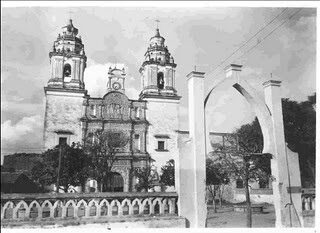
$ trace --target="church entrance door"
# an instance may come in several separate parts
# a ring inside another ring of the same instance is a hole
[[[112,172],[110,177],[110,181],[103,184],[103,188],[102,191],[105,192],[123,192],[124,185],[124,181],[122,177],[119,173],[115,172]]]

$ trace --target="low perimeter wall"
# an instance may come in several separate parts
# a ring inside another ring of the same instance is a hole
[[[1,227],[40,227],[77,226],[87,224],[102,224],[109,228],[122,227],[122,228],[133,227],[185,227],[185,219],[177,216],[177,193],[170,193],[76,193],[54,194],[1,194]]]

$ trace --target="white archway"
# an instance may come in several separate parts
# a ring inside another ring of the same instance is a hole
[[[285,142],[282,110],[280,90],[280,81],[270,80],[264,83],[263,82],[265,99],[261,99],[256,91],[245,80],[240,77],[241,69],[240,65],[232,64],[226,68],[226,77],[216,81],[209,93],[209,97],[213,89],[220,85],[225,84],[232,86],[243,95],[250,104],[257,116],[262,130],[264,142],[264,147],[263,152],[272,154],[271,166],[272,174],[275,178],[273,185],[274,204],[276,213],[276,227],[289,226],[291,220],[294,226],[301,226],[302,219],[301,186],[298,155],[288,149]],[[192,71],[187,77],[188,78],[189,120],[189,140],[180,143],[179,154],[179,171],[176,172],[177,176],[179,199],[179,214],[186,217],[189,222],[191,227],[204,227],[206,216],[205,193],[205,162],[206,154],[204,149],[206,146],[206,140],[205,119],[205,104],[209,98],[204,98],[204,73]],[[288,173],[285,168],[288,163],[291,167],[290,177],[292,181],[289,188]],[[290,202],[291,197],[296,211],[286,209],[287,204]],[[189,182],[185,182],[181,177],[188,178]],[[297,216],[294,220],[290,216]],[[183,195],[187,192],[190,195]]]

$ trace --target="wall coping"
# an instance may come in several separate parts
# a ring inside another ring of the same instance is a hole
[[[175,192],[147,192],[143,193],[137,192],[100,192],[96,193],[58,193],[60,194],[54,193],[46,193],[24,194],[17,193],[9,194],[1,194],[1,201],[4,200],[12,200],[33,199],[70,199],[93,198],[133,198],[156,197],[170,197],[177,198],[178,194]]]

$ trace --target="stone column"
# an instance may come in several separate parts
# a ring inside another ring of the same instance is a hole
[[[205,170],[206,166],[205,162],[206,158],[205,151],[205,136],[204,113],[204,72],[197,72],[193,71],[187,75],[188,83],[189,116],[189,140],[182,143],[179,147],[178,173],[177,188],[179,195],[179,215],[185,217],[187,220],[188,227],[205,227],[206,218],[207,212],[205,200],[205,191],[206,187],[205,182]]]
[[[140,82],[140,88],[141,90],[144,88],[144,84],[145,80],[144,82],[145,74],[143,71],[141,74],[140,72],[141,77]]]
[[[50,79],[53,78],[54,78],[54,60],[51,56],[50,61]]]
[[[78,80],[80,83],[80,61],[81,60],[77,59],[74,64],[75,64],[75,74],[73,78],[76,80]]]
[[[144,129],[143,136],[143,142],[144,152],[147,152],[147,129]]]
[[[64,58],[63,57],[59,59],[59,66],[58,69],[59,67],[59,71],[60,79],[61,77],[64,81]]]
[[[103,119],[103,109],[104,105],[102,103],[100,106],[100,119]]]
[[[170,86],[170,82],[169,69],[167,68],[165,68],[164,77],[165,75],[165,86],[167,86],[165,87]]]
[[[151,80],[149,85],[157,85],[157,67],[152,66],[151,69],[151,78],[150,76]]]
[[[273,140],[274,144],[273,149],[273,157],[271,161],[271,166],[272,174],[275,179],[273,182],[273,190],[274,204],[276,216],[276,227],[299,227],[302,222],[301,184],[300,179],[299,161],[287,150],[284,133],[283,117],[280,86],[281,82],[282,81],[270,80],[264,83],[263,82],[264,89],[265,101],[270,111],[273,131]],[[290,202],[290,194],[288,173],[290,170],[291,192],[291,197],[294,205],[288,205]]]
[[[148,82],[147,86],[153,85],[152,84],[152,67],[150,66],[149,65],[147,69],[148,77],[147,75]]]
[[[58,57],[54,59],[54,65],[55,73],[54,71],[55,77],[56,78],[62,78],[61,73],[62,75],[61,70],[61,65],[60,58]]]
[[[123,191],[125,192],[129,192],[129,188],[130,182],[129,183],[130,176],[130,172],[129,168],[123,168],[124,170],[124,178],[123,176],[124,184]]]
[[[72,65],[71,68],[72,66],[71,76],[71,80],[73,80],[77,78],[76,71],[76,61],[74,58],[72,61]]]
[[[81,83],[83,83],[83,78],[84,66],[84,62],[82,58],[80,61],[80,65],[79,78]]]
[[[174,89],[176,84],[175,79],[175,71],[176,70],[172,69],[172,86]]]
[[[145,133],[144,131],[140,133],[139,144],[140,142],[140,151],[143,153],[147,152],[146,151],[146,145],[145,141],[146,141],[145,137]]]

